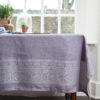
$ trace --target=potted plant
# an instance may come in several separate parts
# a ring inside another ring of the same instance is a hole
[[[28,28],[28,27],[25,21],[23,21],[21,22],[22,32],[27,32]]]
[[[0,25],[1,27],[5,27],[7,30],[10,29],[10,27],[12,31],[12,26],[10,24],[10,19],[12,18],[14,11],[13,7],[8,4],[6,5],[1,5],[0,3]],[[8,26],[8,24],[9,24],[9,25]],[[9,29],[7,29],[7,28],[8,28]]]

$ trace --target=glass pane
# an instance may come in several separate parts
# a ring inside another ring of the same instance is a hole
[[[16,14],[22,12],[23,11],[25,2],[24,1],[26,0],[19,0],[21,1],[17,0],[9,0],[10,4],[12,5],[15,10],[15,12]]]
[[[58,0],[52,0],[54,1],[48,0],[44,0],[44,13],[47,14],[54,14],[58,13]]]
[[[41,18],[39,17],[32,17],[32,32],[35,33],[40,33],[41,31]]]
[[[57,17],[45,17],[44,22],[45,33],[57,33],[58,28],[58,24],[57,19],[58,21]]]
[[[8,0],[0,0],[0,4],[4,5],[7,4]]]
[[[37,14],[41,13],[41,0],[34,0],[36,1],[32,0],[27,0],[27,5],[28,13],[33,14]]]
[[[14,31],[18,31],[16,29],[16,20],[18,18],[14,16],[11,20],[11,25],[12,23],[14,27]]]
[[[75,11],[75,0],[61,0],[60,7],[61,14],[62,13],[64,14],[69,13],[74,13]]]
[[[75,25],[74,24],[74,17],[62,17],[61,20],[61,33],[74,33],[75,26],[74,28]]]

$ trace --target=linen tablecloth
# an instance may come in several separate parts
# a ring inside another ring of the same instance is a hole
[[[33,34],[35,35],[29,34],[12,35],[8,34],[10,35],[0,35],[0,91],[48,91],[52,91],[66,93],[71,93],[80,91],[85,93],[88,94],[88,85],[89,81],[92,76],[94,71],[92,61],[91,63],[91,58],[89,55],[88,48],[86,42],[86,41],[83,35],[76,35],[66,34],[59,35],[53,34],[49,35],[45,34]]]

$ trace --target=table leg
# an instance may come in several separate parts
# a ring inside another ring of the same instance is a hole
[[[71,94],[66,93],[65,96],[66,100],[70,100]]]
[[[70,93],[72,94],[66,93],[65,96],[66,100],[76,100],[76,93]]]

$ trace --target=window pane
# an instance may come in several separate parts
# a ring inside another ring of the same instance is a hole
[[[34,0],[36,1],[32,0],[27,0],[27,5],[28,13],[33,14],[37,14],[41,13],[41,0]]]
[[[54,1],[48,0],[44,0],[44,13],[49,14],[54,14],[58,13],[58,0],[52,0]]]
[[[35,33],[40,33],[41,31],[41,17],[32,17],[32,32]]]
[[[12,5],[15,10],[15,13],[19,13],[23,11],[25,2],[24,1],[26,0],[19,0],[21,1],[17,0],[9,0],[11,5]]]
[[[16,20],[18,18],[14,16],[11,20],[11,25],[12,23],[14,27],[14,31],[18,31],[16,29]]]
[[[45,33],[57,33],[58,27],[57,19],[58,21],[57,17],[45,17],[44,21]]]
[[[61,13],[66,13],[64,14],[69,13],[74,13],[75,11],[75,0],[61,0],[60,9]]]
[[[62,17],[61,20],[61,33],[74,33],[74,27],[75,29],[74,24],[74,17]]]
[[[0,4],[4,5],[7,4],[8,0],[0,0]]]

